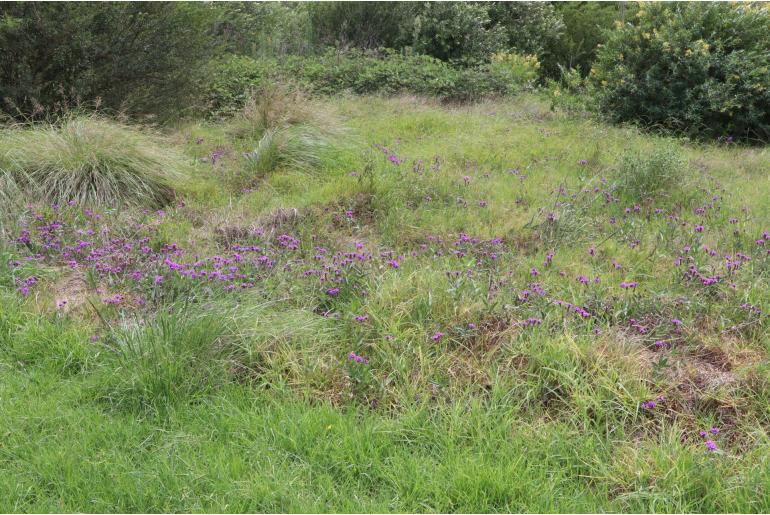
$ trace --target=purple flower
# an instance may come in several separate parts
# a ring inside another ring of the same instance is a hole
[[[713,440],[707,440],[705,443],[706,448],[707,446],[708,451],[716,451],[718,448],[716,444]]]
[[[642,403],[642,407],[646,409],[654,409],[657,405],[656,401],[652,400],[650,400]]]
[[[368,320],[368,316],[364,315],[358,315],[354,317],[357,322],[364,322]]]
[[[463,180],[466,186],[468,185],[471,179],[469,176],[465,176],[464,175]]]
[[[113,305],[117,305],[121,303],[122,303],[125,298],[123,295],[119,294],[115,294],[115,295],[102,299],[105,304]]]
[[[716,427],[712,427],[709,431],[710,433],[715,435],[719,433],[721,431]]]
[[[153,281],[154,284],[160,284],[163,282],[164,278],[162,275],[155,275]]]
[[[532,276],[536,276],[539,275],[539,272],[537,268],[536,267],[532,267],[530,271],[530,273]]]
[[[672,319],[671,321],[674,326],[677,327],[681,326],[682,324],[681,320],[674,318],[676,319]]]
[[[473,330],[476,329],[476,324],[475,324],[471,322],[471,323],[468,324],[468,328],[469,330]]]
[[[361,363],[365,365],[369,365],[369,360],[365,358],[362,356],[358,355],[354,352],[350,352],[348,355],[348,360],[357,363]]]
[[[435,333],[431,338],[434,342],[438,342],[441,338],[445,336],[445,333],[439,331]]]
[[[335,297],[339,294],[340,290],[339,288],[331,288],[326,290],[327,295],[334,297]]]

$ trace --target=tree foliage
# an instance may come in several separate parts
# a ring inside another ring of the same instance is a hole
[[[198,66],[210,56],[213,46],[207,37],[210,9],[204,4],[123,2],[86,3],[68,2],[13,2],[0,4],[0,45],[3,49],[0,59],[0,97],[4,102],[4,108],[13,112],[35,113],[76,103],[93,101],[99,98],[104,106],[115,109],[124,108],[136,111],[160,111],[175,102],[183,102],[195,84],[190,79]]]

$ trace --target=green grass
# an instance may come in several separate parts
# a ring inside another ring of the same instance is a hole
[[[0,170],[31,198],[64,205],[71,201],[80,204],[109,204],[154,207],[162,207],[174,197],[173,185],[187,176],[188,163],[181,155],[171,149],[157,136],[96,115],[76,115],[70,115],[53,125],[34,125],[5,128],[0,135]]]
[[[155,251],[173,242],[186,251],[169,258],[186,263],[210,255],[230,256],[232,244],[278,249],[281,234],[299,239],[296,251],[275,250],[273,267],[243,268],[255,287],[228,292],[215,281],[190,282],[153,264],[139,283],[70,267],[48,248],[5,241],[0,256],[0,511],[447,512],[762,512],[770,510],[770,384],[768,380],[770,259],[756,243],[770,222],[768,149],[696,145],[551,112],[538,97],[522,96],[512,100],[451,107],[413,98],[339,98],[317,108],[346,126],[313,162],[285,160],[249,177],[247,190],[232,187],[252,166],[244,155],[273,126],[301,126],[288,105],[245,120],[183,124],[167,135],[168,150],[195,164],[180,203],[161,215],[101,208],[99,220],[41,207],[39,220],[20,206],[9,219],[13,236],[59,219],[63,241],[74,245],[91,228],[91,239],[145,237]],[[305,269],[320,268],[325,253],[367,251],[376,257],[347,269],[335,297]],[[734,275],[708,287],[684,278],[689,256],[705,276],[724,273],[724,254],[751,256]],[[460,232],[482,239],[503,238],[499,246],[454,245]],[[719,452],[708,452],[698,432],[716,426]],[[588,309],[586,320],[552,303],[555,298]],[[38,277],[27,296],[18,293],[21,279]],[[376,145],[383,145],[404,162],[396,166]],[[116,292],[128,299],[117,306],[102,301]],[[348,361],[350,351],[369,359],[365,367]],[[394,268],[378,255],[389,250],[400,265]],[[666,399],[652,410],[641,404],[662,395]],[[644,334],[633,328],[631,318],[649,328]],[[620,282],[638,281],[635,289],[620,289]],[[535,281],[548,293],[540,298]],[[34,251],[41,259],[22,260]]]

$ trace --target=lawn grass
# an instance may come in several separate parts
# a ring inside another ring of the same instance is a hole
[[[687,143],[552,112],[536,95],[451,107],[416,98],[349,97],[329,100],[322,107],[345,126],[311,162],[276,158],[269,167],[255,169],[247,156],[262,138],[228,122],[189,122],[167,134],[171,152],[186,154],[192,171],[175,202],[160,211],[103,209],[90,216],[77,206],[20,208],[4,227],[13,237],[0,245],[0,511],[541,512],[760,512],[770,510],[770,383],[768,377],[770,276],[770,154],[766,149]]]

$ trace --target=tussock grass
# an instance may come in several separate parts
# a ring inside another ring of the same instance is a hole
[[[158,135],[95,115],[76,115],[69,116],[54,124],[18,126],[3,129],[0,133],[0,167],[6,181],[12,180],[16,187],[32,198],[60,204],[72,201],[85,205],[124,205],[159,207],[169,202],[174,196],[173,184],[185,176],[187,162],[176,150],[168,147]]]
[[[117,408],[147,413],[163,413],[170,407],[180,403],[189,402],[205,394],[224,382],[227,376],[224,348],[226,338],[232,337],[231,324],[227,317],[193,311],[177,310],[160,314],[150,323],[131,323],[112,332],[105,343],[112,356],[111,372],[106,380],[98,386],[103,390],[99,396],[106,403]]]
[[[617,176],[617,190],[622,196],[631,201],[642,202],[651,200],[659,194],[670,195],[672,191],[680,188],[682,184],[687,178],[688,165],[685,155],[671,143],[664,143],[648,149],[635,149],[624,152],[619,160]]]
[[[228,131],[233,137],[253,143],[253,149],[245,154],[249,161],[249,167],[253,173],[261,175],[267,174],[281,167],[299,170],[308,170],[318,166],[331,143],[337,142],[345,132],[339,118],[329,107],[315,101],[298,89],[280,85],[271,85],[252,93],[241,112],[229,122]]]
[[[329,148],[329,142],[321,133],[311,127],[305,126],[296,126],[265,130],[252,152],[247,152],[246,156],[249,160],[248,167],[255,173],[259,175],[265,175],[281,167],[285,167],[303,171],[311,170],[320,164],[323,156],[323,152]]]

